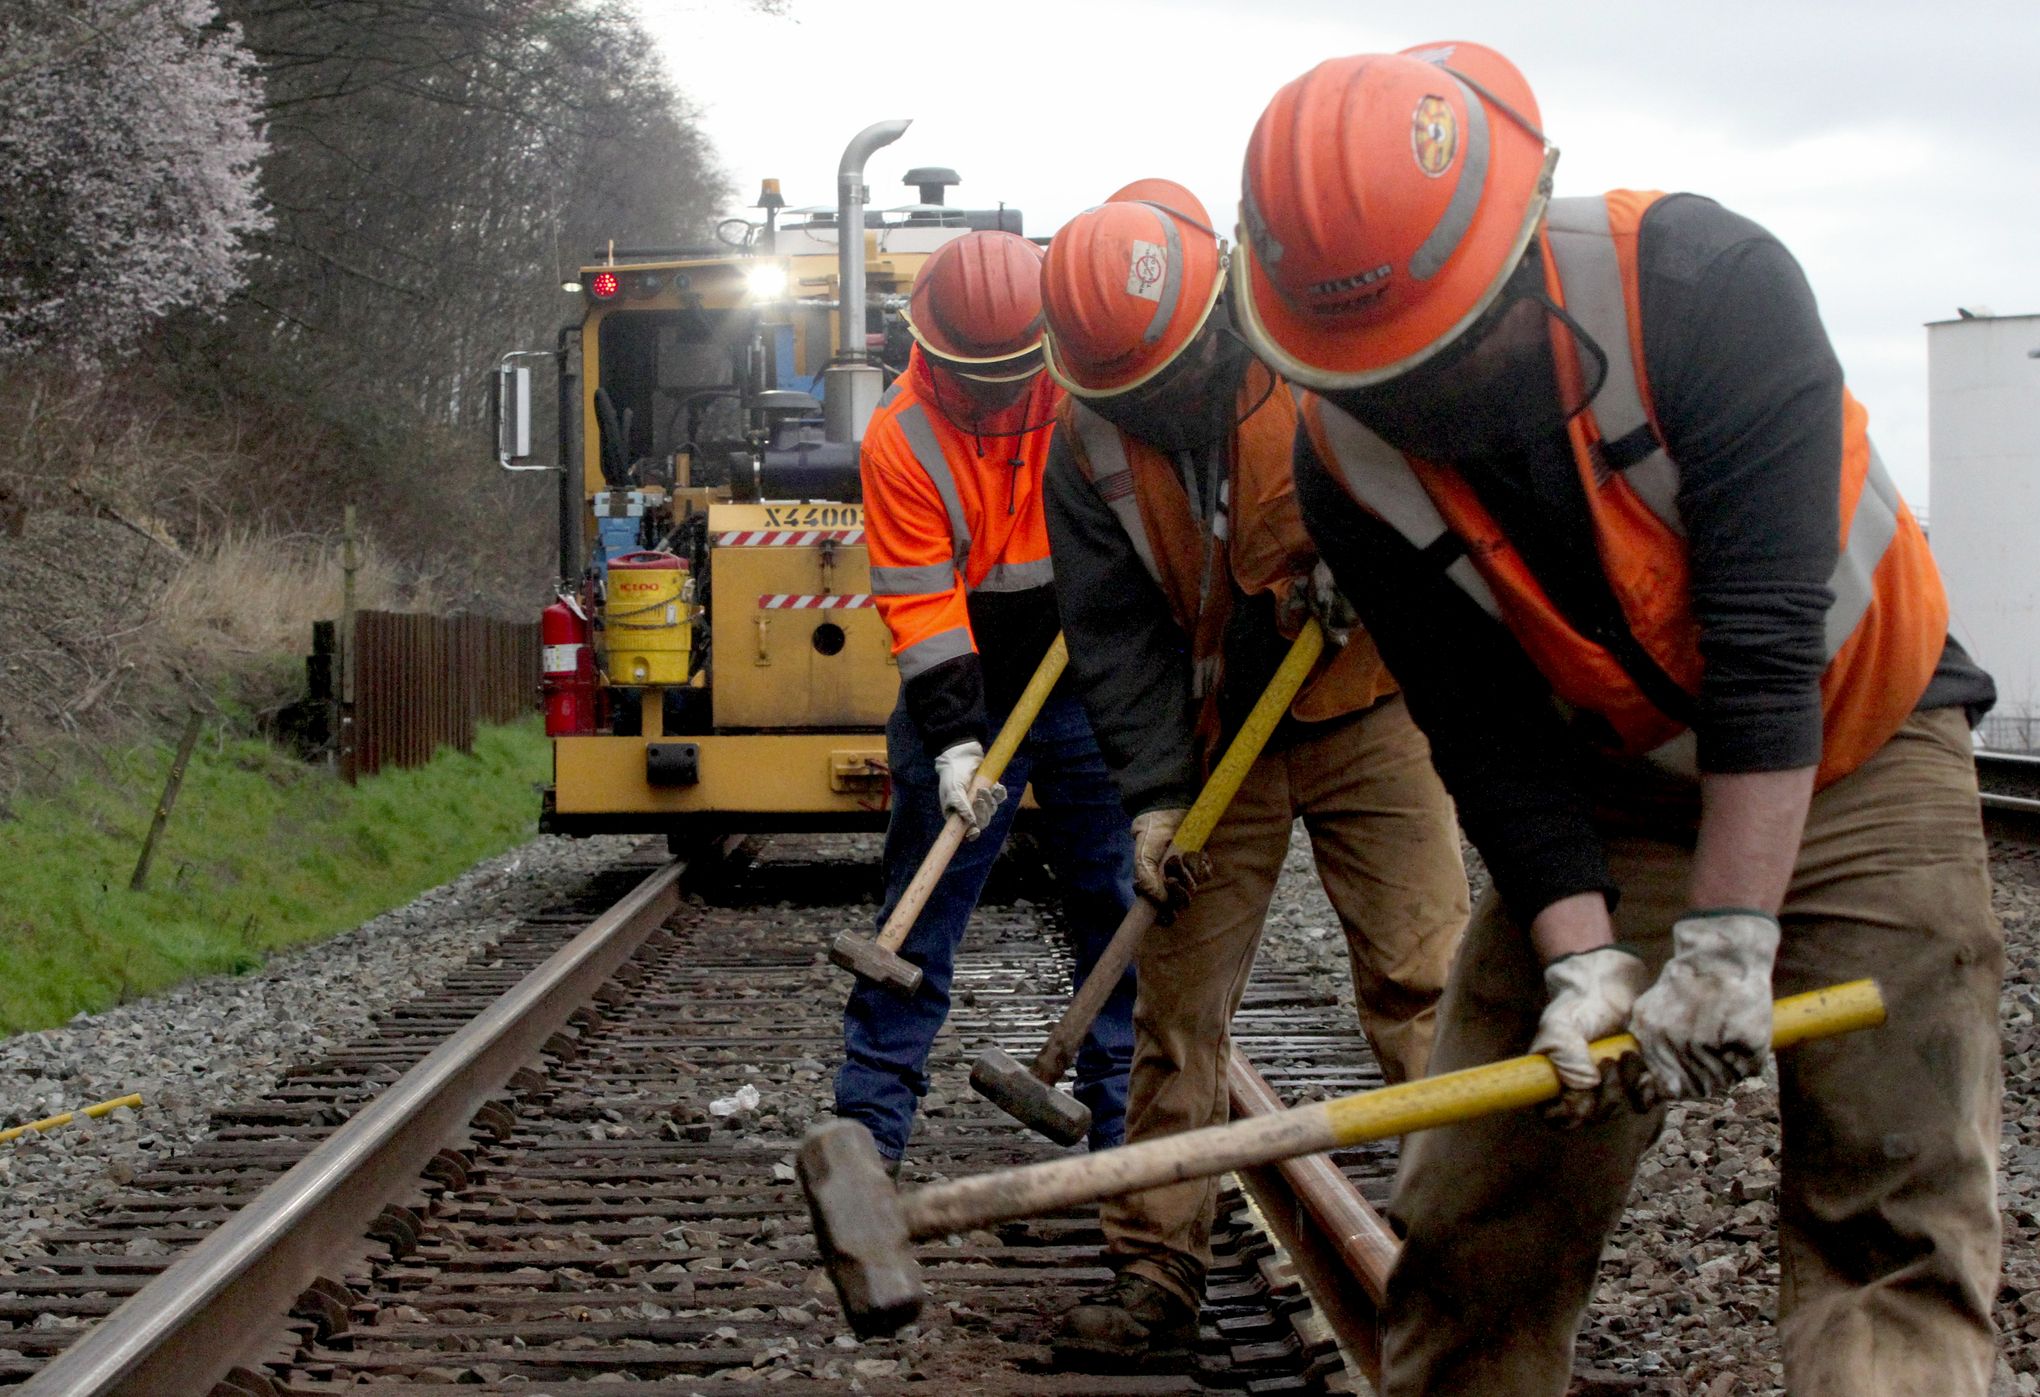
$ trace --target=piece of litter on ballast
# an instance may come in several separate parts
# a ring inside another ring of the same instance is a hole
[[[730,1096],[713,1100],[708,1107],[711,1114],[718,1117],[724,1117],[756,1108],[761,1103],[761,1095],[753,1085],[746,1083]]]

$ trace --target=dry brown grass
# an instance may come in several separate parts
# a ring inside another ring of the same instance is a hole
[[[343,607],[344,571],[341,545],[336,541],[269,537],[235,530],[194,551],[161,589],[152,608],[152,623],[167,644],[188,654],[206,654],[221,658],[295,656],[305,653],[313,621],[339,617]],[[441,611],[447,608],[429,581],[406,580],[394,562],[369,542],[360,545],[354,603],[361,610]]]
[[[340,532],[346,506],[356,506],[361,538],[358,608],[530,616],[547,596],[552,519],[551,478],[507,477],[464,435],[404,417],[356,421],[295,384],[212,375],[170,358],[146,356],[95,376],[36,361],[0,363],[0,819],[23,778],[58,781],[57,744],[75,744],[87,762],[97,749],[175,733],[193,707],[253,726],[303,694],[312,623],[341,613]]]

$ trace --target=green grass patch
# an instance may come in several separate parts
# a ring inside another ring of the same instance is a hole
[[[534,834],[538,802],[532,786],[549,775],[549,748],[537,719],[480,730],[473,756],[443,750],[426,768],[384,773],[351,788],[257,740],[201,737],[142,893],[128,886],[173,754],[162,744],[120,753],[91,778],[79,778],[53,796],[23,800],[0,829],[0,1035],[48,1027],[205,973],[248,973],[275,951],[348,929]]]

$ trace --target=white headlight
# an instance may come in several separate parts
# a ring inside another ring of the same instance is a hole
[[[753,298],[761,300],[773,300],[784,296],[788,283],[787,271],[782,265],[768,263],[751,268],[746,274],[749,293]]]

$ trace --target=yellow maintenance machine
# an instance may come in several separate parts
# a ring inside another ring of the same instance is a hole
[[[560,599],[543,615],[544,687],[555,768],[540,827],[559,833],[712,833],[883,828],[888,795],[883,729],[899,685],[887,631],[869,597],[857,444],[884,387],[905,363],[908,339],[898,313],[922,261],[942,243],[978,227],[1021,232],[1019,211],[951,209],[942,194],[958,177],[939,167],[909,171],[917,203],[868,213],[864,163],[909,125],[895,120],[867,127],[843,153],[834,208],[786,210],[775,180],[764,183],[762,221],[728,220],[718,230],[723,248],[652,252],[610,248],[577,275],[583,317],[562,331],[557,350],[506,354],[495,376],[497,459],[508,469],[560,469]],[[531,360],[551,358],[559,371],[559,467],[531,461]]]

